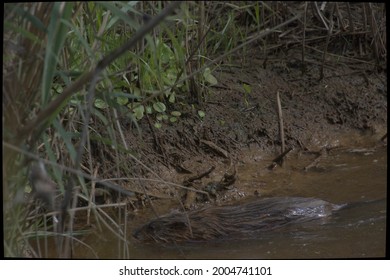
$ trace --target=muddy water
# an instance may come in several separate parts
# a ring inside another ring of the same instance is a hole
[[[241,258],[273,259],[350,258],[385,257],[387,177],[387,147],[373,149],[353,149],[335,150],[320,160],[316,166],[306,171],[302,169],[313,161],[315,157],[304,155],[292,155],[283,169],[277,169],[271,172],[263,168],[267,165],[267,160],[261,160],[256,163],[246,164],[239,167],[239,179],[236,184],[240,186],[248,196],[256,192],[263,196],[299,196],[320,198],[338,204],[348,203],[350,206],[338,212],[325,223],[312,223],[308,225],[285,228],[278,231],[265,233],[255,239],[243,240],[220,240],[204,243],[192,243],[176,245],[140,244],[130,238],[125,251],[122,242],[118,241],[109,231],[102,234],[87,236],[83,241],[93,248],[96,255],[92,254],[84,248],[76,248],[74,258],[92,258],[96,256],[100,258],[164,259],[211,259]],[[133,230],[132,221],[129,221],[129,231]]]

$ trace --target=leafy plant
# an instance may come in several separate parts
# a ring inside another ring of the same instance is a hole
[[[252,87],[249,85],[245,83],[243,84],[244,94],[244,100],[247,107],[249,106],[248,97],[248,95],[250,95],[252,91]]]
[[[205,113],[205,112],[201,110],[197,110],[199,111],[197,112],[199,117],[202,119],[204,118],[206,114]]]

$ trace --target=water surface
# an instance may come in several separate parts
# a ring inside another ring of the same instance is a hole
[[[88,236],[82,240],[92,247],[99,258],[163,259],[279,259],[363,258],[378,257],[385,257],[386,231],[387,147],[381,147],[374,150],[354,150],[348,149],[336,151],[323,158],[316,167],[306,171],[302,169],[314,159],[294,155],[283,168],[267,173],[264,169],[264,162],[239,166],[239,179],[236,183],[242,185],[248,193],[256,191],[265,196],[294,196],[315,197],[338,204],[347,203],[352,206],[339,211],[326,222],[312,223],[308,225],[287,227],[277,231],[269,232],[260,235],[255,238],[240,240],[219,240],[207,242],[196,242],[176,245],[144,244],[138,243],[129,237],[127,247],[109,232]],[[95,257],[90,251],[80,246],[76,249],[74,257],[79,258],[91,258]],[[128,228],[129,232],[137,226],[130,219]]]

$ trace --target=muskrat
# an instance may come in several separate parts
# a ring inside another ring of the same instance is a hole
[[[180,212],[169,214],[153,220],[134,231],[133,236],[138,240],[144,242],[155,242],[170,243],[188,241],[202,241],[220,238],[233,237],[238,235],[243,236],[249,236],[260,231],[268,231],[294,223],[302,223],[313,220],[328,217],[334,211],[340,209],[344,205],[336,205],[326,201],[314,198],[292,197],[274,197],[270,198],[258,199],[248,203],[237,205],[209,207],[184,213]]]

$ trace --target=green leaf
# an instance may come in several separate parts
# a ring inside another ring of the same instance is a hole
[[[218,83],[216,78],[211,74],[211,72],[210,68],[206,68],[203,74],[204,77],[206,81],[207,82],[211,85],[217,85],[217,83]]]
[[[252,91],[252,87],[251,86],[247,84],[243,84],[243,87],[245,91],[245,93],[250,94]]]
[[[61,3],[57,2],[53,4],[51,12],[50,22],[47,29],[47,41],[44,61],[42,79],[42,94],[41,98],[42,102],[42,105],[46,105],[49,101],[50,97],[49,93],[51,88],[56,67],[60,59],[60,52],[63,47],[67,33],[69,28],[65,23],[69,24],[69,20],[71,19],[73,7],[73,3]]]
[[[153,107],[155,111],[160,112],[158,113],[164,112],[166,111],[166,107],[164,103],[160,102],[157,102],[153,104]]]
[[[165,89],[165,94],[164,92],[165,97],[167,97],[171,95],[172,94],[171,89]]]
[[[34,26],[36,28],[43,32],[47,32],[47,28],[46,27],[39,18],[35,17],[34,15],[29,12],[28,12],[21,6],[14,6],[13,11],[14,11],[20,16],[24,19],[25,19],[31,22]]]
[[[138,106],[133,109],[134,116],[135,116],[137,120],[139,120],[143,118],[145,109],[143,105],[140,105]]]
[[[101,113],[102,112],[94,108],[92,108],[92,113],[102,121],[104,125],[108,125],[109,121],[108,122],[107,118]]]
[[[171,115],[177,117],[181,116],[181,112],[177,111],[173,111],[172,110]]]
[[[53,84],[53,89],[54,89],[56,93],[61,94],[63,92],[63,88],[61,84]]]
[[[169,102],[171,103],[175,103],[175,95],[173,92],[169,97]]]
[[[126,105],[128,101],[128,98],[124,97],[117,97],[117,103],[120,105]]]
[[[139,88],[136,87],[132,89],[132,94],[137,97],[141,97],[141,92]]]
[[[137,21],[132,17],[128,16],[128,11],[133,12],[136,10],[132,7],[138,2],[136,1],[131,1],[124,5],[119,2],[116,4],[117,3],[98,2],[95,4],[99,4],[112,13],[113,17],[110,17],[110,21],[108,22],[107,29],[109,29],[115,25],[118,21],[122,20],[130,26],[134,27],[135,29],[139,29],[139,25]],[[123,5],[123,7],[119,9],[118,5]]]
[[[204,118],[205,116],[205,112],[200,110],[198,110],[198,113],[199,117]]]
[[[171,123],[172,121],[172,123],[177,121],[177,118],[175,117],[170,117],[169,119]]]
[[[125,92],[115,91],[111,92],[110,91],[110,95],[114,97],[126,98],[127,100],[130,99],[134,100],[136,99],[138,100],[143,98],[138,94],[133,94]]]
[[[172,68],[168,68],[165,72],[164,70],[163,80],[167,85],[172,86],[173,86],[177,78],[178,73],[176,69],[171,67]]]
[[[99,98],[96,98],[94,104],[96,108],[100,109],[104,109],[108,108],[108,106],[106,102]]]
[[[156,118],[158,121],[162,121],[163,119],[163,115],[161,114],[157,114]]]
[[[169,63],[170,61],[174,59],[174,55],[172,51],[169,46],[164,43],[160,43],[159,46],[160,51],[159,56],[162,63],[165,64]]]
[[[146,113],[148,114],[152,114],[152,107],[150,106],[146,106],[145,110],[146,108]]]
[[[162,124],[158,122],[157,121],[154,125],[155,128],[160,129],[162,126]]]

